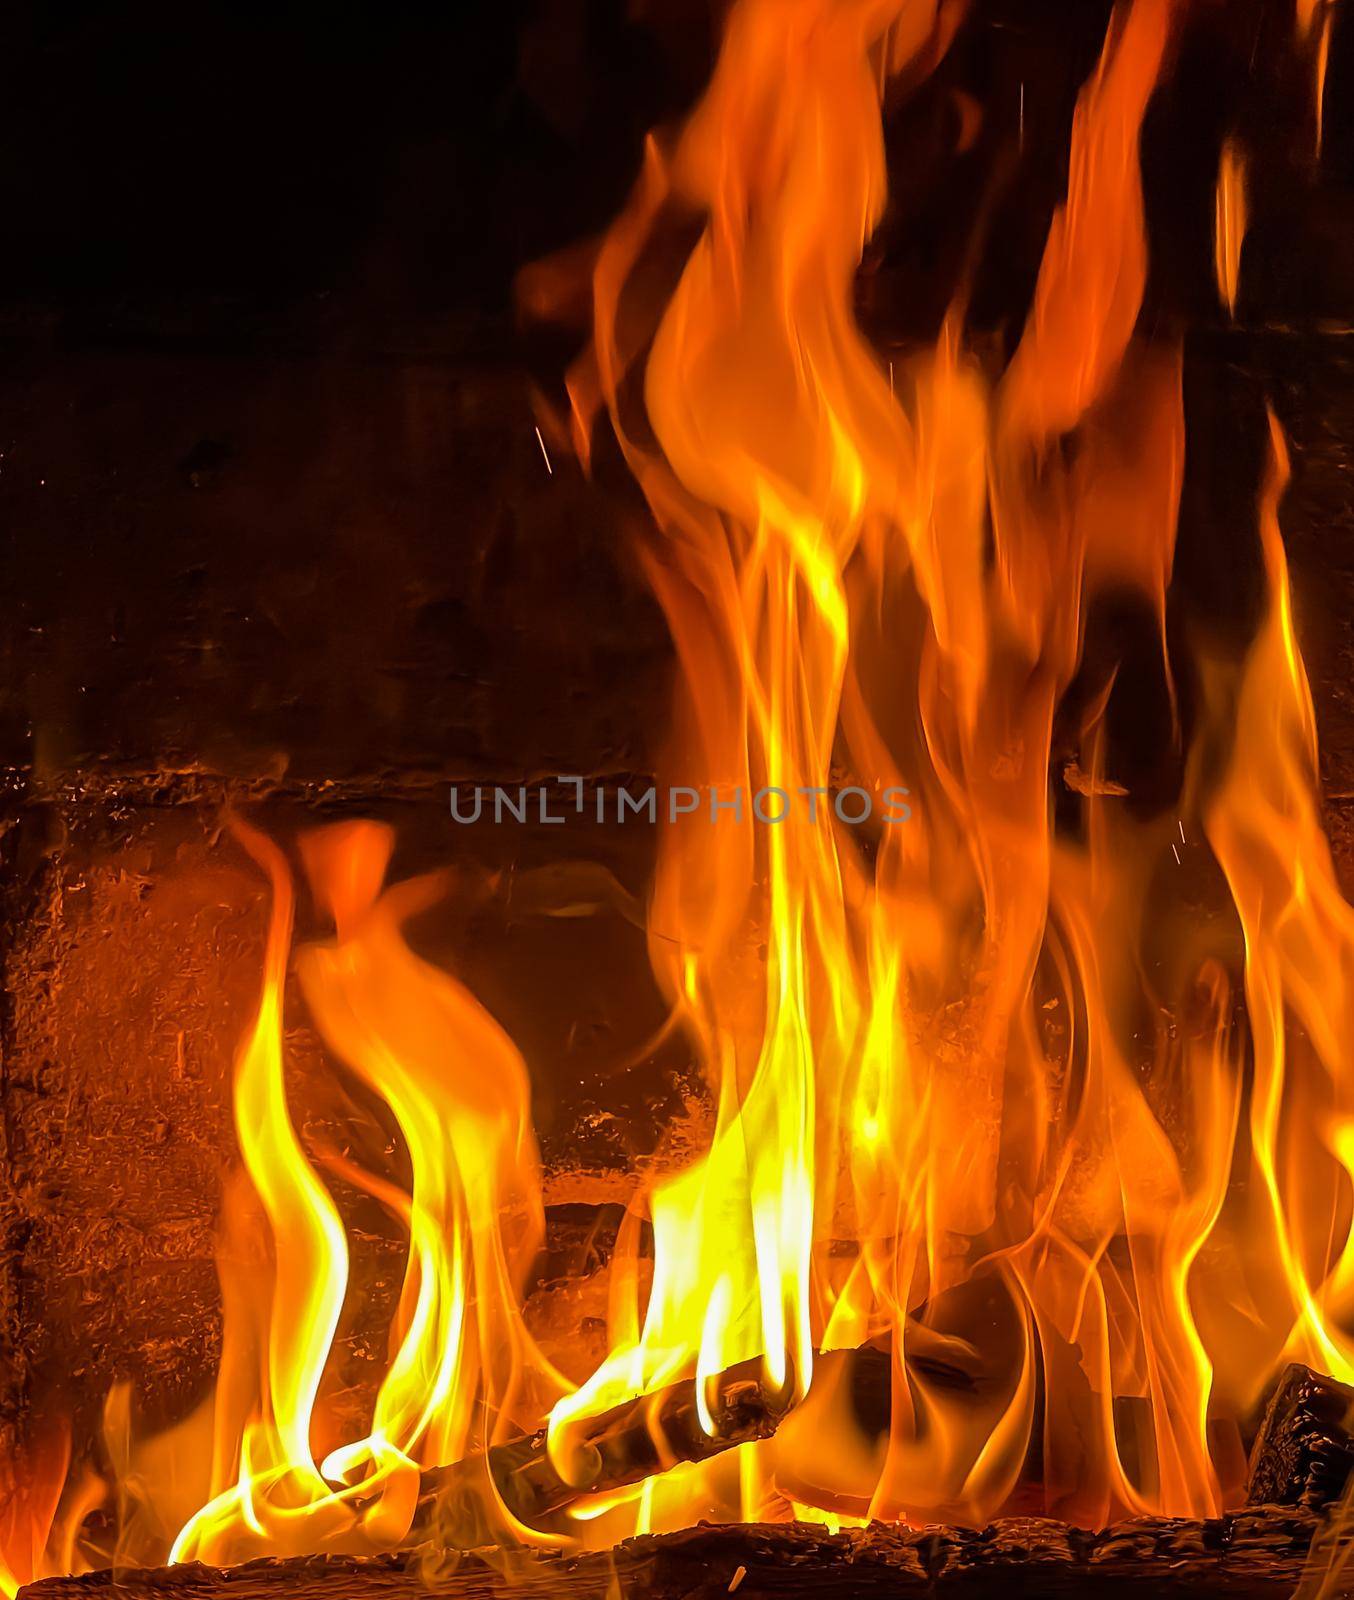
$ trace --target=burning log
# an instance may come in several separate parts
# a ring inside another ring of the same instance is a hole
[[[630,1539],[613,1552],[578,1556],[473,1555],[453,1564],[416,1552],[369,1558],[320,1557],[252,1562],[227,1573],[195,1563],[161,1570],[46,1580],[20,1590],[20,1600],[216,1600],[227,1583],[233,1600],[366,1600],[367,1596],[425,1594],[463,1600],[509,1595],[531,1600],[592,1600],[604,1592],[644,1600],[736,1593],[748,1600],[815,1595],[863,1597],[982,1596],[1019,1593],[1071,1599],[1091,1591],[1140,1596],[1223,1596],[1236,1600],[1286,1600],[1296,1586],[1319,1517],[1308,1510],[1266,1507],[1215,1520],[1138,1519],[1094,1533],[1035,1518],[1003,1519],[980,1531],[943,1527],[920,1529],[880,1525],[833,1534],[808,1524],[696,1527],[676,1534]]]
[[[559,1474],[547,1451],[545,1430],[492,1448],[483,1456],[425,1472],[412,1532],[415,1539],[433,1533],[441,1540],[470,1545],[479,1535],[478,1508],[482,1501],[486,1470],[508,1510],[526,1522],[537,1521],[587,1495],[608,1493],[639,1482],[678,1463],[699,1463],[743,1444],[771,1437],[790,1408],[785,1394],[767,1383],[761,1358],[740,1363],[713,1380],[710,1410],[716,1429],[708,1434],[698,1416],[696,1379],[689,1379],[616,1407],[592,1419],[574,1455],[585,1471],[572,1482]],[[887,1351],[868,1346],[818,1356],[818,1371],[845,1366],[851,1394],[864,1423],[887,1432],[890,1411],[891,1359]]]
[[[592,1420],[578,1455],[588,1471],[572,1483],[560,1475],[549,1458],[544,1430],[492,1448],[486,1455],[426,1472],[412,1534],[469,1545],[481,1534],[476,1514],[487,1470],[507,1509],[526,1522],[537,1521],[587,1495],[618,1491],[678,1463],[702,1462],[738,1445],[771,1437],[788,1411],[784,1396],[767,1384],[760,1359],[741,1363],[715,1380],[714,1434],[701,1428],[694,1378],[611,1409]],[[1298,1363],[1286,1367],[1267,1407],[1251,1453],[1247,1502],[1248,1507],[1295,1507],[1321,1513],[1341,1499],[1354,1472],[1354,1436],[1347,1425],[1354,1414],[1354,1389]],[[889,1352],[869,1346],[819,1355],[819,1374],[843,1366],[860,1423],[881,1433],[888,1430],[892,1374]],[[942,1372],[928,1360],[924,1363],[930,1379],[965,1384],[964,1374]]]
[[[1322,1510],[1339,1500],[1354,1470],[1354,1437],[1349,1430],[1354,1411],[1354,1389],[1296,1363],[1285,1369],[1268,1405],[1251,1453],[1248,1505],[1283,1504]]]
[[[573,1481],[560,1476],[547,1450],[545,1429],[491,1449],[485,1455],[426,1472],[413,1531],[416,1537],[435,1527],[442,1538],[473,1525],[487,1470],[508,1509],[524,1521],[538,1520],[588,1494],[609,1492],[634,1484],[679,1462],[699,1463],[736,1446],[770,1437],[789,1408],[787,1395],[767,1384],[761,1357],[734,1366],[714,1381],[710,1413],[716,1427],[707,1433],[698,1416],[696,1380],[691,1379],[613,1408],[592,1419],[582,1440],[570,1451],[581,1470]]]

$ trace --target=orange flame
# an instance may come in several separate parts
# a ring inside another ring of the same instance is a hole
[[[1310,50],[1313,75],[1313,101],[1315,132],[1315,155],[1320,158],[1323,145],[1326,78],[1328,70],[1331,33],[1334,16],[1335,0],[1297,0],[1295,11],[1295,28],[1298,44]]]
[[[1329,2],[1324,11],[1316,50],[1314,97],[1315,119],[1315,147],[1318,160],[1321,156],[1324,140],[1325,98],[1333,13]]]
[[[1250,1113],[1251,1155],[1259,1181],[1255,1209],[1256,1239],[1266,1239],[1282,1297],[1264,1307],[1270,1319],[1287,1315],[1285,1350],[1346,1382],[1354,1376],[1349,1338],[1340,1329],[1351,1307],[1354,1261],[1351,1255],[1349,1181],[1354,1175],[1354,1105],[1351,1101],[1350,1023],[1354,1021],[1354,912],[1341,895],[1320,820],[1316,791],[1316,729],[1311,694],[1295,638],[1290,587],[1276,513],[1290,472],[1284,438],[1271,412],[1271,463],[1262,497],[1260,529],[1268,596],[1266,615],[1237,685],[1225,685],[1215,667],[1207,680],[1214,723],[1235,731],[1226,774],[1204,818],[1210,842],[1228,879],[1244,931],[1246,994],[1254,1058]],[[1300,1024],[1305,1040],[1290,1040],[1289,1015]],[[1331,1240],[1344,1241],[1331,1266]]]
[[[235,1064],[234,1098],[236,1129],[247,1183],[236,1183],[228,1194],[227,1233],[232,1241],[261,1240],[264,1262],[246,1264],[222,1255],[222,1284],[227,1323],[217,1398],[212,1500],[187,1523],[175,1542],[170,1559],[237,1560],[259,1551],[320,1549],[349,1531],[353,1518],[342,1497],[333,1493],[312,1459],[311,1432],[316,1399],[343,1302],[348,1272],[347,1238],[334,1203],[305,1154],[289,1112],[284,1074],[282,1006],[293,919],[293,888],[285,861],[275,844],[237,821],[235,835],[270,876],[273,903],[264,961],[264,978],[257,1016]]]
[[[1216,194],[1215,237],[1215,264],[1219,295],[1230,313],[1235,314],[1239,281],[1241,251],[1247,224],[1246,171],[1244,156],[1236,142],[1229,137],[1222,146]]]
[[[1052,1511],[1093,1524],[1122,1513],[1214,1514],[1238,1483],[1239,1370],[1228,1362],[1231,1423],[1216,1411],[1215,1361],[1192,1287],[1226,1228],[1241,1116],[1254,1116],[1224,950],[1182,942],[1164,998],[1145,981],[1158,926],[1162,854],[1178,863],[1185,819],[1137,822],[1103,769],[1116,672],[1083,687],[1080,833],[1054,833],[1047,792],[1058,708],[1082,671],[1087,611],[1106,594],[1135,594],[1155,629],[1169,736],[1179,736],[1165,622],[1183,458],[1180,353],[1134,340],[1148,267],[1137,141],[1174,21],[1168,0],[1121,5],[1075,116],[1067,202],[1054,219],[1025,336],[995,389],[963,351],[960,305],[935,348],[888,385],[853,324],[848,275],[883,204],[877,65],[897,65],[895,24],[922,58],[944,28],[933,7],[736,6],[710,92],[670,151],[654,144],[635,200],[602,247],[595,276],[596,347],[570,383],[580,430],[601,398],[666,538],[644,553],[682,665],[666,777],[689,785],[825,794],[843,770],[868,793],[897,792],[910,771],[923,800],[909,829],[882,829],[868,860],[824,809],[797,833],[679,821],[666,829],[651,914],[655,971],[685,1015],[715,1083],[720,1115],[707,1161],[652,1193],[656,1276],[644,1318],[623,1306],[611,1360],[553,1418],[558,1431],[605,1402],[761,1350],[773,1381],[807,1366],[807,1351],[886,1339],[893,1353],[893,1412],[884,1442],[856,1438],[811,1389],[804,1412],[835,1423],[832,1451],[793,1418],[729,1486],[741,1514],[765,1513],[772,1484],[824,1511],[982,1520],[1014,1494],[1042,1387],[1044,1500]],[[631,275],[660,232],[668,202],[707,211],[707,229],[653,327]],[[1336,1293],[1346,1268],[1314,1254],[1333,1218],[1303,1225],[1304,1253],[1280,1236],[1279,1263],[1300,1318],[1332,1339],[1299,1257]],[[640,1520],[689,1516],[714,1493],[708,1481],[649,1498]],[[1236,168],[1218,243],[1233,295],[1243,222]],[[936,1353],[979,1376],[974,1400],[922,1373]],[[789,1254],[759,1210],[759,1193],[775,1195],[776,1219],[813,1216]],[[895,690],[899,659],[917,662],[919,729]],[[1217,815],[1218,796],[1195,788],[1189,818]],[[1000,1334],[979,1352],[970,1334],[978,1311]],[[628,375],[647,348],[641,421]],[[1054,1048],[1040,1018],[1049,1006],[1067,1019]],[[1144,1027],[1153,1005],[1190,1021]],[[1273,1366],[1287,1335],[1274,1329],[1261,1365]],[[1283,801],[1312,849],[1320,831]],[[762,1183],[759,1161],[792,1181]],[[729,1244],[711,1252],[711,1215]]]
[[[409,1214],[410,1256],[392,1360],[378,1396],[372,1437],[334,1453],[325,1464],[326,1476],[369,1482],[387,1456],[428,1466],[458,1460],[507,1431],[531,1426],[565,1386],[535,1348],[519,1316],[522,1285],[544,1233],[525,1064],[505,1033],[458,983],[412,954],[401,925],[444,892],[438,880],[411,881],[379,894],[394,834],[373,822],[335,826],[302,842],[316,896],[332,910],[339,935],[334,946],[314,946],[302,954],[300,976],[312,1015],[333,1052],[386,1099],[409,1149],[414,1174]]]
[[[71,1570],[75,1564],[69,1550],[65,1561],[54,1547],[59,1505],[70,1462],[70,1435],[67,1427],[49,1429],[15,1460],[0,1459],[0,1595],[12,1600],[20,1587],[39,1578]]]

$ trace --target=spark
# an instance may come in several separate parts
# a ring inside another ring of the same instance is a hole
[[[1023,152],[1025,132],[1025,83],[1021,81],[1019,91],[1019,104],[1018,135],[1019,149]]]
[[[535,428],[535,433],[549,474],[553,476],[553,467],[550,460],[544,439],[538,424]]]
[[[1180,836],[1180,841],[1182,845],[1186,843],[1186,838],[1182,820],[1177,818],[1177,824]]]
[[[727,1593],[733,1593],[738,1589],[746,1575],[746,1566],[740,1565],[736,1570],[728,1586]]]
[[[1171,848],[1177,864],[1178,865],[1182,864],[1182,862],[1178,848],[1173,842]]]

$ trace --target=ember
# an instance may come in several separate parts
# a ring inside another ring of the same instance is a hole
[[[1323,823],[1315,708],[1282,528],[1295,455],[1270,396],[1228,446],[1257,478],[1244,510],[1207,508],[1226,529],[1225,582],[1186,549],[1189,318],[1225,337],[1248,317],[1248,231],[1274,202],[1274,158],[1246,127],[1217,126],[1197,195],[1207,311],[1174,309],[1153,274],[1178,241],[1152,211],[1147,156],[1155,115],[1215,27],[1196,0],[1117,0],[1068,119],[1065,175],[1013,315],[987,309],[1002,194],[1049,114],[1024,76],[981,99],[954,66],[990,18],[957,0],[731,0],[707,87],[679,123],[650,134],[630,200],[599,238],[527,265],[515,288],[532,337],[576,332],[583,352],[511,427],[537,495],[617,495],[624,550],[664,617],[674,662],[666,702],[635,679],[636,716],[659,727],[647,774],[596,761],[584,777],[536,759],[488,784],[423,775],[443,832],[400,857],[413,809],[314,784],[304,826],[235,785],[212,795],[213,841],[231,875],[201,875],[193,905],[267,922],[194,981],[248,993],[233,1056],[214,1245],[222,1328],[209,1391],[182,1405],[118,1380],[97,1417],[49,1402],[19,1426],[0,1469],[0,1589],[26,1598],[215,1592],[225,1566],[236,1594],[530,1594],[1021,1593],[1345,1593],[1354,1452],[1354,923]],[[632,1060],[679,1061],[647,1140],[602,1079],[590,1126],[620,1130],[611,1167],[542,1159],[560,1093],[537,1020],[549,986],[528,935],[484,957],[485,932],[551,923],[579,943],[560,994],[569,1050],[589,1027],[582,982],[651,997]],[[927,278],[936,313],[889,316],[889,250],[926,253],[926,178],[896,157],[893,128],[930,106],[929,158],[972,188],[962,248]],[[1326,139],[1335,5],[1303,0],[1273,45],[1303,84],[1302,162]],[[608,829],[641,839],[643,891],[612,871]],[[628,960],[579,931],[607,918],[636,942]],[[192,454],[194,493],[228,463],[219,446]],[[474,626],[459,601],[436,625]],[[356,1265],[382,1251],[383,1283]]]

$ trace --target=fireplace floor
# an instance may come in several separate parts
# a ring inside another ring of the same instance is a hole
[[[800,1595],[854,1597],[1075,1597],[1094,1592],[1126,1597],[1227,1596],[1234,1600],[1288,1600],[1308,1568],[1324,1574],[1323,1598],[1354,1593],[1354,1576],[1344,1580],[1324,1548],[1323,1530],[1340,1520],[1354,1482],[1354,1436],[1347,1425],[1354,1391],[1297,1363],[1286,1368],[1270,1399],[1251,1453],[1247,1504],[1215,1519],[1145,1517],[1117,1522],[1095,1532],[1046,1517],[1011,1515],[980,1529],[877,1523],[835,1531],[810,1523],[700,1524],[681,1532],[632,1538],[612,1550],[574,1555],[498,1549],[446,1550],[431,1542],[380,1556],[323,1555],[259,1560],[224,1569],[189,1561],[169,1568],[95,1572],[40,1581],[20,1589],[18,1600],[218,1600],[225,1591],[235,1600],[363,1600],[385,1595],[439,1595],[451,1600],[493,1600],[496,1596],[569,1600],[694,1600],[726,1594],[794,1600]]]
[[[369,1558],[321,1557],[258,1561],[224,1571],[191,1563],[168,1569],[45,1580],[20,1591],[20,1600],[152,1600],[221,1600],[361,1600],[390,1595],[429,1595],[468,1600],[510,1595],[525,1600],[589,1600],[622,1594],[628,1600],[688,1600],[737,1593],[747,1600],[764,1597],[1048,1596],[1227,1596],[1237,1600],[1267,1600],[1294,1593],[1321,1515],[1305,1508],[1270,1506],[1211,1521],[1150,1518],[1121,1523],[1094,1534],[1048,1519],[1016,1518],[997,1521],[981,1532],[953,1527],[908,1528],[890,1525],[832,1533],[808,1524],[703,1525],[675,1534],[632,1539],[611,1552],[571,1558],[416,1551]]]

